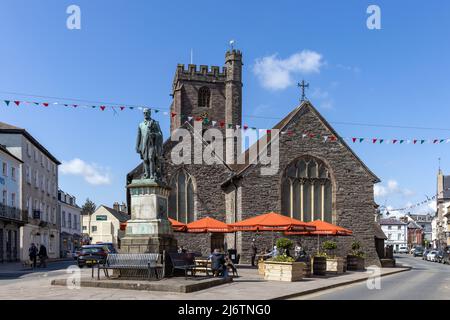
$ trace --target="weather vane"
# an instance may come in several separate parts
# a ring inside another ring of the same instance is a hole
[[[230,39],[229,44],[231,48],[232,51],[234,48],[235,40],[231,40]]]
[[[305,89],[308,88],[309,88],[309,83],[306,83],[303,79],[301,83],[298,83],[298,87],[300,87],[302,91],[301,101],[300,99],[301,103],[302,102],[306,100],[307,100],[305,93]]]

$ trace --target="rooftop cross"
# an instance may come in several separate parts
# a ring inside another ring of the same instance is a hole
[[[307,100],[305,93],[305,89],[308,88],[309,88],[309,83],[305,83],[305,82],[303,79],[301,83],[298,83],[298,87],[300,87],[302,91],[301,101],[300,99],[301,103],[302,102],[306,100]]]

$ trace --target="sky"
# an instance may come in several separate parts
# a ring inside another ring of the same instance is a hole
[[[396,208],[419,202],[435,194],[439,157],[443,173],[450,173],[450,143],[434,144],[373,144],[371,139],[450,139],[450,89],[450,41],[450,3],[442,1],[366,1],[360,0],[338,1],[225,1],[120,1],[50,0],[44,1],[0,0],[0,120],[26,129],[63,163],[59,172],[59,188],[76,196],[80,206],[88,196],[97,204],[111,205],[115,201],[125,201],[125,175],[141,161],[134,150],[136,127],[143,117],[139,110],[77,108],[52,105],[48,107],[11,104],[7,107],[1,100],[24,100],[57,102],[96,105],[106,104],[144,106],[167,111],[171,102],[171,85],[177,63],[190,63],[192,49],[194,64],[222,65],[230,40],[235,40],[234,46],[243,52],[243,123],[256,128],[269,128],[299,104],[300,93],[296,84],[304,78],[310,85],[306,96],[342,137],[348,138],[352,149],[382,181],[375,188],[376,201],[381,205]],[[67,29],[67,7],[78,4],[81,12],[81,29]],[[367,7],[374,4],[380,8],[381,29],[369,29]],[[169,116],[160,112],[152,115],[160,122],[165,137],[169,136]],[[423,213],[433,209],[426,204],[410,211]],[[362,143],[352,143],[351,137],[366,138]]]

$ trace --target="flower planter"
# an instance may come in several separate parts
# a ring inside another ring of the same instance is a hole
[[[312,258],[313,260],[313,268],[312,266],[313,274],[316,275],[326,275],[327,265],[327,261],[325,257],[319,257],[317,256]]]
[[[365,270],[365,262],[364,258],[357,256],[352,255],[348,255],[347,258],[347,270],[356,271]]]
[[[326,272],[329,273],[336,274],[340,274],[344,273],[344,259],[340,257],[335,257],[337,258],[326,258]]]
[[[294,281],[298,281],[304,278],[306,265],[304,262],[286,262],[264,261],[265,268],[264,277],[265,280],[286,281],[290,282]]]
[[[265,269],[265,261],[263,260],[259,260],[258,263],[258,272],[260,275],[264,275]]]

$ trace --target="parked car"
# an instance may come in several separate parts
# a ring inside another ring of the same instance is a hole
[[[102,245],[85,245],[87,246],[82,246],[82,247],[78,256],[77,259],[78,266],[81,268],[84,266],[91,266],[95,265],[99,263],[104,263],[108,254],[108,251],[106,247]]]
[[[71,256],[74,260],[78,260],[77,259],[80,253],[81,249],[79,248],[75,248],[71,253],[70,257]]]
[[[115,248],[113,243],[107,242],[97,242],[96,245],[101,245],[106,246],[108,253],[117,253],[117,250]]]
[[[411,247],[409,254],[414,254],[414,253],[416,249],[414,246],[412,249]]]
[[[430,250],[426,249],[423,253],[422,258],[423,260],[427,260],[427,255],[429,254]]]
[[[397,252],[399,253],[403,253],[407,254],[408,253],[408,249],[406,245],[400,245]]]
[[[424,251],[423,247],[418,246],[414,248],[414,254],[413,252],[414,257],[421,256],[423,256],[424,252]]]
[[[435,262],[436,260],[436,256],[438,252],[437,250],[432,250],[428,253],[427,257],[427,261]]]
[[[442,263],[443,260],[444,250],[440,249],[441,250],[437,250],[437,253],[435,257],[435,262]]]

